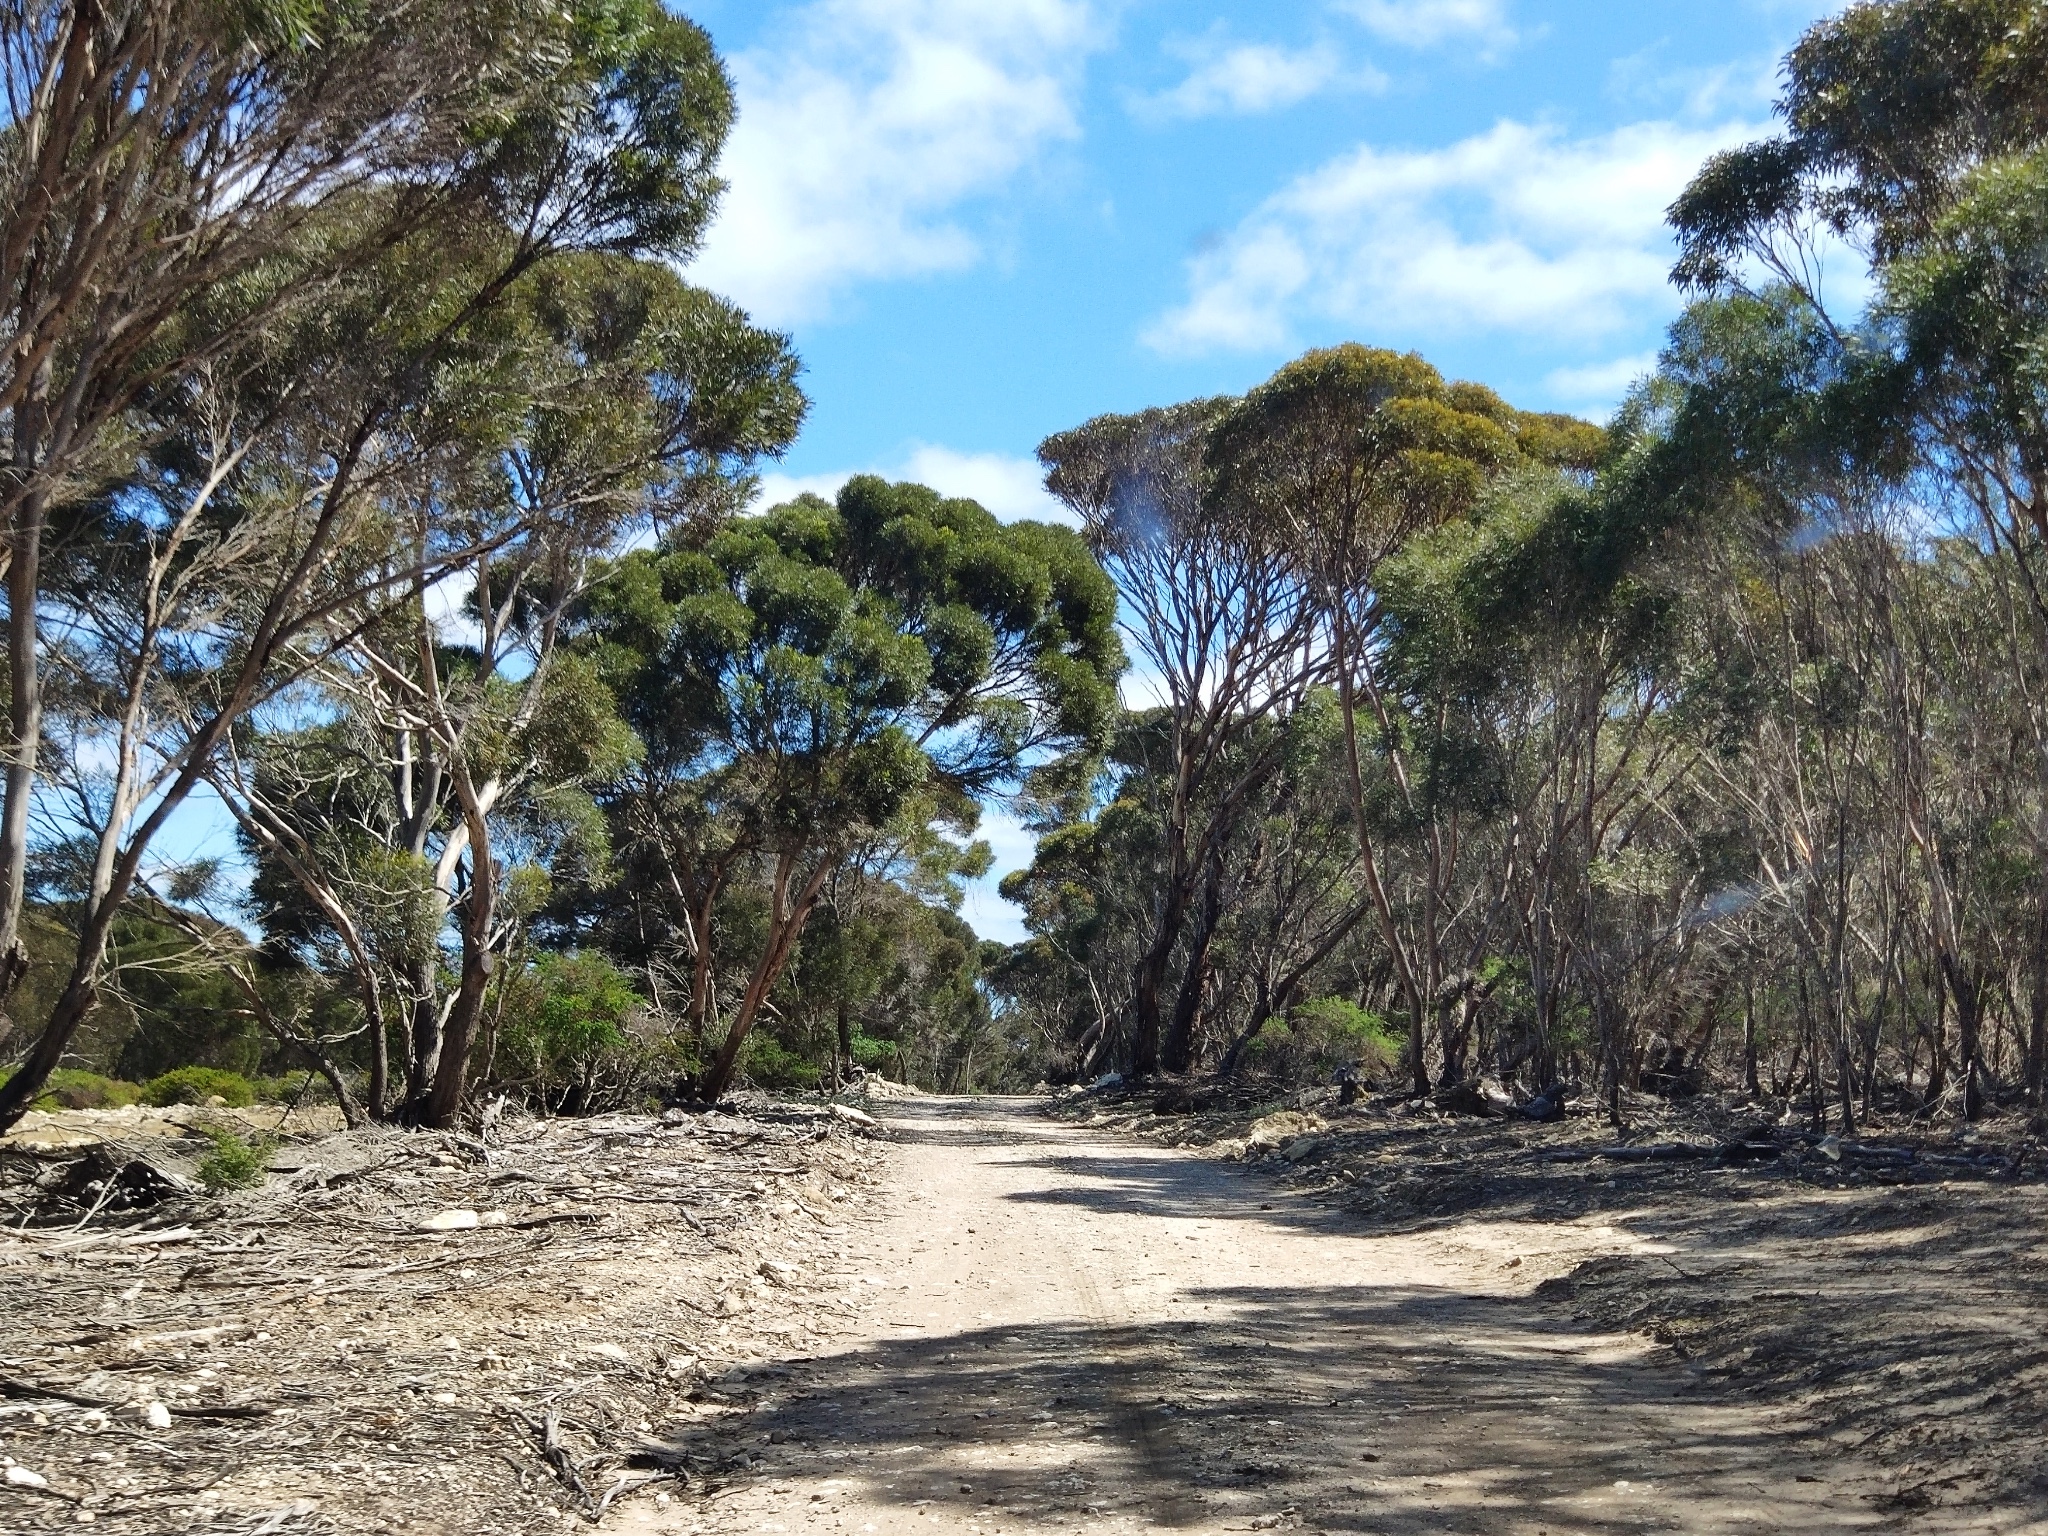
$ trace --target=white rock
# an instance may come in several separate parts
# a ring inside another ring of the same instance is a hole
[[[479,1213],[473,1210],[454,1209],[440,1212],[419,1222],[418,1227],[422,1231],[444,1232],[477,1229],[482,1223]]]
[[[160,1430],[170,1428],[172,1421],[172,1417],[166,1405],[159,1401],[153,1401],[146,1406],[144,1413],[144,1421],[149,1428]]]
[[[600,1342],[586,1346],[585,1353],[602,1357],[624,1364],[632,1364],[631,1354],[622,1346],[611,1342]]]
[[[49,1484],[43,1476],[23,1466],[17,1465],[9,1465],[5,1470],[5,1481],[7,1486],[40,1490],[48,1488]]]

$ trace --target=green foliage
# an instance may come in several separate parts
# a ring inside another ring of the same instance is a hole
[[[257,1103],[267,1105],[306,1104],[332,1104],[334,1095],[331,1085],[317,1073],[286,1073],[279,1075],[258,1077],[251,1080]]]
[[[919,795],[936,794],[945,815],[972,822],[967,798],[1013,781],[1030,755],[1088,748],[1107,728],[1121,656],[1114,634],[1115,592],[1071,531],[1038,524],[1001,525],[976,504],[862,476],[843,488],[836,507],[813,496],[731,524],[702,547],[635,553],[592,598],[594,654],[657,759],[699,768],[722,810],[769,844],[833,842],[885,827]]]
[[[873,1070],[896,1054],[899,1048],[896,1043],[869,1035],[856,1030],[850,1036],[849,1042],[852,1059],[855,1064],[863,1068]]]
[[[228,1107],[245,1108],[256,1102],[255,1088],[246,1077],[232,1071],[202,1066],[186,1066],[171,1070],[149,1081],[141,1090],[146,1103],[159,1107],[178,1105],[202,1105],[217,1097]]]
[[[270,1159],[279,1144],[274,1137],[258,1135],[245,1138],[224,1125],[202,1124],[196,1128],[213,1145],[213,1150],[201,1158],[196,1169],[199,1181],[210,1193],[218,1194],[259,1185],[264,1181]]]
[[[494,1081],[521,1094],[537,1107],[557,1112],[582,1112],[637,1102],[653,1084],[678,1075],[686,1064],[671,1041],[640,1023],[647,1008],[628,975],[603,954],[585,952],[543,953],[504,983],[496,1004],[500,1018]]]
[[[1344,998],[1331,995],[1295,1006],[1284,1020],[1270,1020],[1246,1052],[1258,1068],[1291,1079],[1325,1079],[1339,1068],[1354,1067],[1367,1079],[1387,1077],[1399,1064],[1406,1044],[1384,1018]]]
[[[143,1099],[144,1089],[138,1085],[80,1069],[60,1068],[49,1075],[43,1096],[36,1101],[37,1109],[84,1109],[115,1108],[137,1104]]]
[[[1034,523],[1001,524],[979,505],[916,486],[857,476],[831,504],[814,495],[624,559],[592,593],[581,643],[644,744],[644,756],[609,808],[641,881],[693,906],[700,938],[749,959],[765,955],[771,985],[783,971],[827,877],[856,857],[878,861],[893,880],[943,902],[986,861],[985,849],[952,843],[937,831],[972,832],[984,797],[1015,790],[1044,761],[1096,752],[1116,715],[1115,680],[1122,668],[1114,587],[1072,530]],[[714,1079],[747,1037],[761,993],[737,980],[744,1003],[727,1025]],[[704,1018],[698,1030],[715,1037],[719,1020]]]
[[[784,1046],[769,1031],[757,1030],[750,1034],[740,1055],[741,1071],[756,1086],[767,1089],[814,1089],[820,1084],[820,1068],[799,1053]]]

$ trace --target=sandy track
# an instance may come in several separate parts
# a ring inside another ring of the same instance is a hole
[[[1111,1532],[1155,1525],[1193,1532],[1258,1529],[1547,1536],[1650,1530],[1709,1532],[2017,1529],[1982,1518],[1880,1514],[1885,1481],[1846,1452],[1818,1461],[1756,1407],[1719,1396],[1682,1368],[1653,1362],[1637,1337],[1582,1333],[1527,1297],[1538,1282],[1600,1252],[1644,1251],[1640,1241],[1598,1222],[1469,1222],[1421,1235],[1383,1236],[1217,1162],[1056,1124],[1021,1100],[911,1101],[893,1107],[895,1192],[850,1243],[851,1281],[871,1301],[831,1354],[790,1362],[752,1409],[728,1422],[725,1447],[755,1457],[750,1473],[711,1495],[622,1512],[619,1528],[653,1532]]]

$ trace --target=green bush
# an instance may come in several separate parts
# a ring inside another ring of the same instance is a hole
[[[325,1078],[314,1074],[309,1084],[307,1072],[297,1071],[274,1077],[256,1077],[250,1081],[257,1103],[282,1105],[297,1102],[303,1105],[332,1103],[334,1097],[332,1088]]]
[[[239,1073],[201,1066],[188,1066],[175,1069],[151,1080],[142,1090],[146,1102],[154,1106],[200,1105],[217,1096],[229,1107],[245,1108],[255,1104],[255,1090],[252,1084]]]
[[[815,1089],[820,1081],[820,1067],[785,1046],[767,1031],[754,1031],[746,1040],[740,1055],[740,1070],[755,1086],[766,1089]]]
[[[1341,997],[1324,997],[1294,1007],[1285,1020],[1271,1020],[1246,1050],[1251,1061],[1262,1070],[1295,1080],[1325,1077],[1344,1067],[1353,1067],[1367,1081],[1385,1075],[1400,1063],[1405,1044],[1383,1018]]]
[[[137,1085],[79,1069],[59,1069],[51,1073],[43,1093],[32,1106],[41,1111],[115,1108],[135,1104],[142,1098],[143,1090]]]
[[[213,1144],[214,1150],[201,1158],[196,1171],[200,1182],[209,1192],[217,1194],[230,1190],[252,1187],[261,1183],[266,1175],[269,1160],[278,1145],[274,1138],[259,1135],[245,1139],[223,1125],[200,1125],[197,1130]]]
[[[626,974],[601,954],[544,954],[506,980],[500,1001],[503,1022],[492,1055],[489,1087],[506,1089],[554,1113],[582,1113],[643,1103],[685,1070],[686,1056],[679,1043],[663,1033]]]
[[[898,1043],[866,1035],[857,1029],[852,1033],[850,1042],[852,1058],[857,1065],[872,1071],[897,1054],[899,1048]]]

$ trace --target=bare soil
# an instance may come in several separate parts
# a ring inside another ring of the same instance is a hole
[[[1516,1126],[1321,1103],[1167,1116],[1139,1103],[911,1099],[872,1107],[891,1129],[886,1145],[820,1109],[512,1127],[490,1151],[386,1133],[295,1149],[309,1166],[367,1148],[364,1175],[275,1174],[266,1191],[136,1218],[84,1248],[45,1225],[0,1246],[1,1376],[121,1406],[101,1410],[28,1394],[1,1401],[0,1455],[48,1480],[50,1491],[0,1487],[0,1532],[69,1529],[84,1515],[124,1532],[470,1532],[581,1528],[698,1536],[745,1532],[1212,1532],[1267,1529],[1544,1536],[1623,1532],[2048,1532],[2040,1465],[2048,1247],[2028,1148],[1996,1140],[1824,1149],[1778,1128],[1783,1154],[1763,1162],[1605,1157],[1599,1125]],[[1707,1147],[1759,1129],[1699,1111],[1639,1128],[1638,1145]],[[490,1207],[509,1224],[432,1235],[418,1224],[439,1209]],[[126,1246],[119,1238],[177,1218],[200,1232],[185,1243]],[[137,1417],[149,1401],[256,1416],[177,1412],[163,1431]],[[205,1325],[229,1329],[215,1342],[134,1342]]]
[[[817,1344],[844,1307],[820,1275],[876,1178],[864,1129],[824,1108],[760,1105],[748,1113],[529,1122],[476,1138],[376,1130],[287,1141],[264,1187],[212,1200],[195,1191],[100,1206],[81,1143],[97,1124],[111,1165],[142,1157],[163,1180],[189,1176],[210,1143],[106,1112],[73,1112],[61,1130],[0,1146],[0,1202],[14,1208],[0,1253],[0,1536],[92,1526],[131,1533],[514,1532],[562,1529],[624,1496],[657,1497],[691,1472],[657,1458],[628,1466],[643,1439],[725,1414],[729,1372]]]

